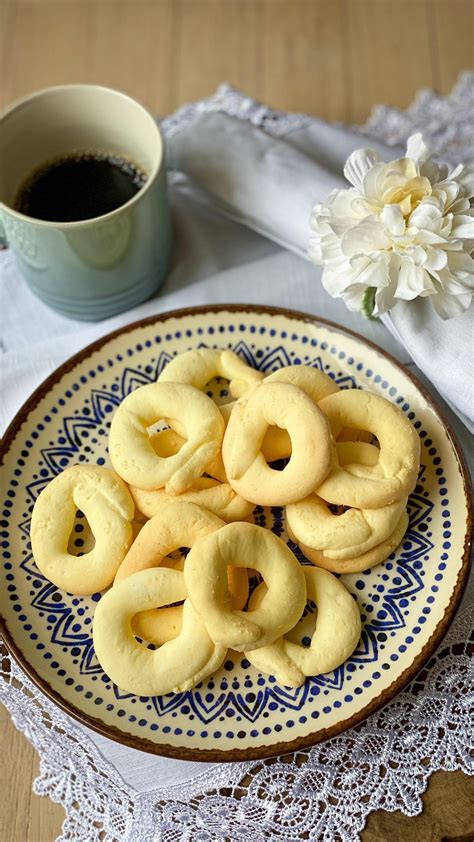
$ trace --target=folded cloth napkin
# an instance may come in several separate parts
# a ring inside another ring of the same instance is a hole
[[[281,137],[276,137],[266,130],[222,113],[199,113],[173,136],[168,156],[171,168],[185,173],[210,196],[213,203],[221,212],[306,258],[311,233],[310,216],[314,202],[324,202],[331,190],[347,187],[342,173],[345,160],[354,149],[367,145],[377,149],[383,159],[390,160],[403,154],[403,150],[390,148],[361,138],[360,133],[314,120],[302,125],[298,123]],[[473,326],[471,309],[448,321],[441,320],[433,310],[428,298],[408,302],[400,300],[390,313],[382,317],[383,323],[407,350],[417,365],[435,385],[468,428],[474,432],[474,412],[472,368]],[[314,289],[321,284],[321,269],[314,266]]]

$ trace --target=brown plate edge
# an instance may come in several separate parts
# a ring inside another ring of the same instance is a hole
[[[91,343],[62,364],[43,381],[21,407],[8,427],[0,443],[0,463],[30,413],[54,385],[77,365],[108,342],[135,329],[177,318],[209,313],[236,312],[267,314],[271,316],[281,316],[305,323],[324,326],[353,337],[381,354],[412,381],[444,426],[452,445],[462,479],[467,511],[466,532],[460,570],[444,615],[437,625],[428,641],[409,667],[381,693],[353,716],[330,727],[291,741],[258,747],[225,751],[209,749],[189,749],[156,743],[145,738],[136,737],[83,712],[67,701],[42,678],[28,662],[10,634],[4,618],[0,615],[0,632],[7,649],[30,679],[47,697],[78,722],[106,737],[129,747],[150,753],[175,759],[208,762],[234,762],[265,759],[306,749],[334,737],[355,726],[384,706],[411,681],[432,656],[451,625],[463,594],[469,576],[472,515],[469,473],[457,437],[443,413],[423,384],[388,352],[356,332],[328,320],[299,311],[269,306],[229,304],[225,305],[204,305],[161,313],[133,322],[107,334]]]

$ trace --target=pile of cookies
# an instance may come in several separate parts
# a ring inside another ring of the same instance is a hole
[[[360,637],[360,616],[355,600],[333,573],[360,572],[382,561],[399,545],[407,526],[406,502],[418,476],[420,443],[416,431],[398,408],[380,396],[360,390],[339,390],[332,379],[317,369],[300,365],[282,368],[265,377],[232,352],[200,348],[175,357],[155,383],[143,386],[126,397],[113,416],[109,440],[109,454],[114,470],[83,464],[65,470],[44,489],[34,507],[31,530],[33,552],[37,566],[54,584],[75,595],[107,590],[95,609],[93,633],[95,651],[102,668],[122,690],[146,696],[188,690],[220,668],[229,648],[241,652],[260,671],[273,674],[280,683],[296,688],[309,676],[333,670],[351,655]],[[270,531],[251,522],[254,505],[285,507],[287,532],[314,566],[301,566],[287,544]],[[86,515],[96,544],[82,556],[72,555],[67,546],[78,508]],[[218,406],[205,391],[214,377],[226,378],[233,401]],[[249,570],[261,581],[249,596]],[[309,601],[317,607],[314,613],[306,609]],[[186,558],[180,548],[190,548]]]

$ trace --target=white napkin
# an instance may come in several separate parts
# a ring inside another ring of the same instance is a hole
[[[356,132],[314,120],[308,125],[291,130],[282,137],[276,137],[248,122],[220,113],[200,113],[172,138],[169,155],[169,166],[185,173],[211,196],[213,205],[225,214],[306,258],[310,234],[310,213],[315,202],[324,201],[331,190],[348,186],[342,175],[343,163],[352,150],[367,145],[377,148],[383,158],[390,160],[403,152],[364,139]],[[472,309],[449,321],[440,320],[432,308],[427,298],[409,302],[399,301],[391,313],[383,317],[384,324],[408,351],[411,357],[443,395],[470,430],[474,430],[474,412],[472,368],[473,334]],[[314,288],[320,285],[321,269],[314,267]]]

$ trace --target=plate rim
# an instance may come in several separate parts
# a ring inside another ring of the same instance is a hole
[[[240,762],[265,759],[306,749],[339,735],[359,724],[391,701],[417,674],[427,664],[446,634],[455,616],[467,583],[471,565],[470,551],[473,515],[470,476],[460,443],[443,411],[421,381],[391,354],[359,333],[329,320],[298,310],[263,305],[231,304],[203,305],[167,311],[133,321],[114,330],[95,340],[67,359],[42,381],[16,413],[0,440],[0,466],[4,465],[4,457],[30,413],[54,385],[66,374],[107,343],[136,329],[178,318],[210,313],[238,312],[281,316],[305,323],[324,326],[354,338],[383,356],[413,383],[444,427],[456,458],[462,482],[467,511],[466,525],[460,569],[448,604],[443,615],[420,652],[398,678],[355,714],[329,727],[292,740],[268,745],[229,750],[188,748],[153,742],[148,738],[135,736],[86,713],[62,697],[36,670],[27,660],[8,628],[6,620],[0,612],[0,635],[8,651],[33,683],[46,697],[79,723],[107,738],[133,749],[178,760],[208,762]]]

